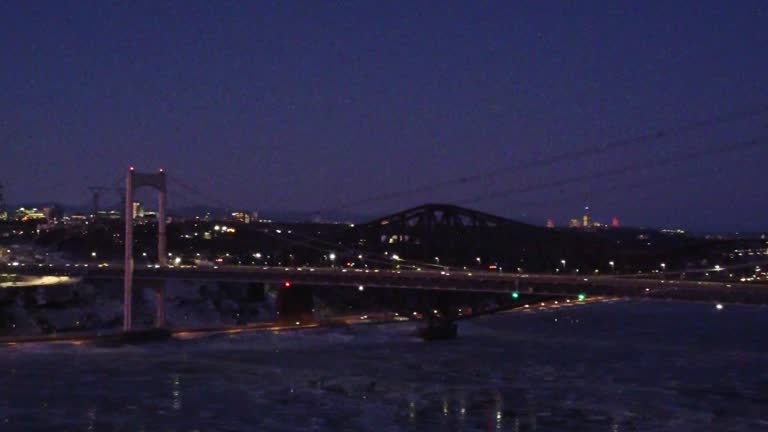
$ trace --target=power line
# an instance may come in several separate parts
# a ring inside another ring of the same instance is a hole
[[[688,161],[699,159],[710,156],[739,150],[756,146],[765,140],[765,136],[755,139],[733,143],[722,146],[713,146],[708,149],[698,150],[651,161],[642,161],[606,170],[575,176],[563,178],[555,181],[525,186],[470,197],[457,201],[458,205],[506,197],[511,194],[537,191],[566,186],[573,183],[625,175],[635,170],[651,167],[655,168],[674,164],[683,160]],[[212,201],[226,208],[236,208],[223,201],[208,196],[195,187],[191,186],[180,180],[176,179],[176,183],[191,192],[207,200]],[[311,245],[318,250],[329,252],[342,248],[357,254],[362,251],[327,242],[322,239],[306,235],[302,235],[305,239],[332,246],[321,248]],[[435,264],[407,260],[397,261],[404,265],[417,268],[422,267],[433,267]],[[306,242],[280,237],[283,240],[307,246]],[[438,266],[438,268],[451,269],[447,266]],[[364,251],[365,255],[373,252]],[[281,226],[279,223],[272,226]],[[370,263],[375,260],[369,259]]]
[[[598,188],[598,192],[605,192],[620,191],[625,192],[634,190],[651,185],[663,184],[670,181],[682,179],[684,180],[695,179],[719,173],[719,170],[713,171],[709,169],[695,170],[682,173],[677,172],[672,175],[663,176],[636,182],[620,184],[612,184],[608,187],[604,187]],[[523,201],[513,201],[518,205],[532,206],[535,207],[551,206],[553,200],[525,200]],[[580,197],[570,195],[563,197],[558,197],[556,201],[571,200],[577,201],[584,200]]]
[[[679,126],[583,148],[526,162],[521,162],[485,171],[409,188],[401,189],[348,202],[339,206],[318,210],[318,212],[346,209],[372,203],[391,200],[400,197],[434,191],[451,186],[464,185],[470,183],[516,172],[524,171],[539,167],[554,165],[558,163],[579,159],[625,148],[639,144],[648,143],[667,138],[685,135],[700,130],[749,118],[768,113],[768,105],[763,105],[756,107],[714,116],[704,119],[683,124]]]
[[[305,234],[297,232],[280,223],[271,223],[270,226],[276,228],[281,228],[287,235],[277,235],[269,232],[269,227],[263,233],[268,236],[276,239],[327,253],[338,251],[343,251],[354,256],[362,254],[365,256],[365,261],[380,264],[393,265],[393,262],[371,257],[377,253],[369,251],[353,248]],[[430,263],[401,259],[394,262],[399,265],[416,269],[424,267],[431,268],[448,268],[445,266],[440,266]],[[178,178],[174,177],[176,185],[180,186],[204,200],[210,199],[195,187],[187,184]],[[227,208],[236,208],[229,203],[213,198],[212,201],[221,206]],[[305,241],[288,238],[287,234],[303,237]],[[317,246],[309,242],[317,243],[325,246]]]
[[[725,146],[704,151],[696,151],[652,161],[643,161],[592,173],[568,177],[549,182],[508,189],[469,197],[456,201],[456,203],[465,204],[506,197],[516,193],[524,193],[549,189],[566,186],[573,183],[625,175],[633,170],[652,167],[654,168],[673,164],[683,159],[689,161],[717,154],[721,154],[756,146],[766,140],[765,136],[755,139],[733,143]]]

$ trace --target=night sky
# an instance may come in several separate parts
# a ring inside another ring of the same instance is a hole
[[[175,183],[169,199],[172,206],[220,203],[251,209],[380,215],[427,202],[451,202],[542,225],[549,216],[562,225],[589,205],[595,218],[608,222],[615,215],[626,225],[753,230],[768,229],[768,104],[768,1],[620,1],[515,1],[488,2],[348,1],[203,2],[7,1],[0,3],[0,180],[10,203],[55,201],[70,204],[89,203],[88,185],[111,186],[131,163],[139,170],[166,169],[170,178],[199,189],[197,196]],[[721,116],[763,108],[762,113],[610,150],[613,143]],[[608,150],[555,163],[534,163],[603,144]],[[402,191],[464,177],[472,178],[415,194]],[[733,147],[736,143],[759,138],[757,146]]]

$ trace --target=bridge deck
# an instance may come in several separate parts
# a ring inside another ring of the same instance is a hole
[[[192,266],[168,267],[147,266],[134,269],[134,280],[200,280],[281,284],[288,280],[293,284],[303,284],[315,286],[358,286],[386,288],[495,293],[507,293],[513,290],[556,295],[569,295],[581,292],[592,294],[630,296],[658,296],[721,300],[725,301],[734,300],[751,303],[768,303],[768,285],[762,284],[652,278],[625,277],[608,275],[593,276],[475,272],[470,271],[358,270],[334,268],[231,266],[196,267]],[[93,279],[121,279],[123,275],[123,266],[69,265],[30,265],[7,266],[4,273],[12,275],[41,276],[65,276]]]

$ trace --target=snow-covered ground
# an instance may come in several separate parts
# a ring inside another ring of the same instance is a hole
[[[28,336],[39,335],[51,330],[59,332],[73,331],[118,329],[122,322],[122,281],[87,281],[66,285],[31,288],[10,288],[0,289],[0,336]],[[165,301],[167,321],[175,328],[207,327],[270,321],[275,320],[274,293],[268,293],[261,299],[251,299],[248,294],[249,287],[244,284],[231,285],[215,283],[205,284],[181,281],[167,281]],[[154,318],[154,292],[150,286],[137,284],[134,305],[134,322],[140,326],[151,326]]]
[[[411,337],[415,323],[274,333],[268,332],[213,336],[161,344],[115,348],[62,344],[17,345],[0,351],[0,431],[69,430],[109,431],[116,430],[157,431],[341,430],[398,431],[466,430],[551,431],[751,431],[768,430],[768,307],[728,306],[721,311],[708,304],[644,301],[593,304],[539,313],[512,312],[461,323],[459,340],[427,343]]]

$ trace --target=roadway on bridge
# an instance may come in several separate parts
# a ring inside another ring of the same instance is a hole
[[[134,268],[134,280],[177,280],[261,283],[279,286],[286,284],[307,285],[319,288],[326,287],[355,287],[487,293],[508,293],[514,291],[545,295],[576,295],[580,293],[633,297],[669,297],[686,299],[749,303],[768,303],[768,284],[751,283],[670,279],[660,275],[654,278],[628,277],[616,275],[582,275],[503,273],[464,270],[458,271],[326,268],[303,267],[229,266],[167,266],[150,265]],[[93,279],[122,279],[124,267],[117,265],[70,264],[62,265],[37,264],[6,266],[6,274],[20,276],[50,276]]]

